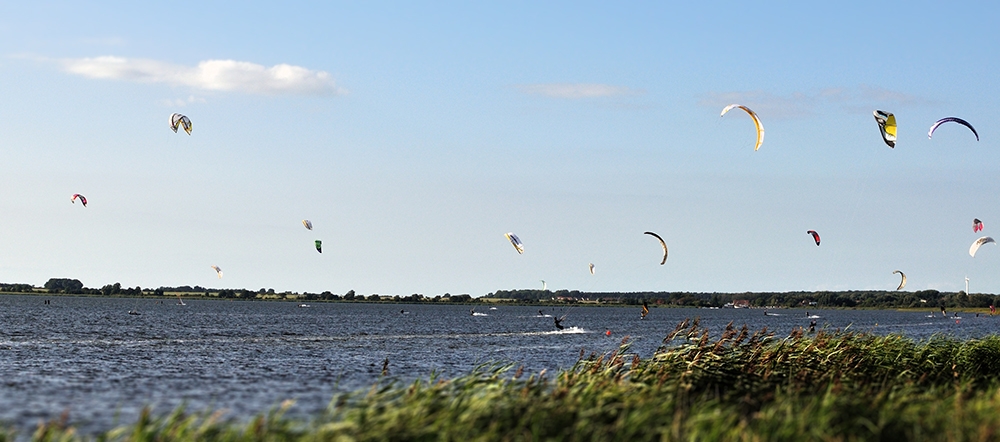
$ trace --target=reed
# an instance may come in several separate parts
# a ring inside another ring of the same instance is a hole
[[[287,418],[288,402],[247,422],[226,419],[219,413],[188,413],[182,408],[160,418],[145,410],[137,422],[92,437],[104,441],[311,441],[372,440],[461,441],[572,440],[1000,440],[1000,336],[963,341],[941,336],[918,342],[896,335],[878,336],[863,332],[823,331],[811,335],[799,330],[780,337],[765,329],[754,331],[729,325],[715,337],[695,320],[678,324],[655,353],[644,358],[632,351],[627,337],[614,353],[582,355],[571,369],[552,374],[544,372],[528,375],[511,365],[485,364],[456,379],[441,379],[436,376],[404,384],[387,377],[369,389],[336,396],[325,412],[308,420]],[[31,438],[42,441],[85,440],[64,420],[40,425]],[[8,431],[0,439],[14,438]]]

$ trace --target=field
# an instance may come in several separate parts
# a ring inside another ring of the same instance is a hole
[[[482,366],[456,379],[429,378],[409,384],[394,383],[390,375],[369,389],[333,398],[327,411],[308,420],[285,417],[292,403],[286,402],[255,418],[228,416],[223,412],[175,410],[167,416],[147,412],[136,422],[93,436],[80,436],[66,420],[41,424],[30,436],[35,440],[273,440],[759,440],[1000,440],[1000,336],[963,341],[941,336],[918,342],[906,338],[837,331],[811,334],[800,329],[787,336],[733,327],[709,332],[694,320],[679,324],[654,355],[641,356],[630,351],[628,337],[611,355],[582,354],[574,368],[558,373],[524,373],[517,367],[506,365]],[[3,437],[12,441],[17,436],[8,429]]]

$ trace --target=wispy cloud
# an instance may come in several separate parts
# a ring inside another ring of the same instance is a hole
[[[858,94],[861,98],[872,102],[893,104],[915,106],[926,106],[939,104],[939,101],[914,95],[882,88],[863,85],[859,87]]]
[[[85,45],[102,46],[124,46],[128,43],[124,38],[111,36],[113,37],[93,37],[81,38],[75,42]]]
[[[850,111],[861,111],[868,112],[876,108],[890,108],[894,106],[924,106],[938,104],[935,100],[901,92],[877,87],[863,85],[853,88],[831,88],[810,92],[796,92],[786,95],[779,95],[761,91],[725,92],[710,93],[699,101],[701,105],[721,108],[732,103],[739,103],[749,107],[762,116],[766,115],[770,118],[793,118],[808,117],[816,114],[824,106],[837,106]]]
[[[735,92],[711,93],[700,100],[700,104],[721,109],[728,104],[736,103],[745,105],[751,108],[760,115],[766,115],[771,118],[782,118],[808,116],[812,114],[816,106],[817,98],[801,93],[795,93],[788,96],[781,96],[761,91],[750,91],[748,92]]]
[[[523,93],[531,95],[538,95],[552,98],[571,99],[594,98],[610,97],[630,95],[638,95],[644,93],[644,91],[625,87],[603,84],[589,83],[546,83],[542,84],[530,84],[516,85],[515,87]]]
[[[183,107],[189,104],[198,103],[206,103],[205,99],[198,97],[193,96],[195,95],[191,95],[186,99],[168,99],[162,100],[162,104],[169,107]]]
[[[347,92],[338,87],[329,73],[287,64],[280,64],[269,67],[249,62],[230,60],[205,60],[192,67],[147,59],[133,59],[111,56],[103,56],[91,58],[64,59],[58,60],[66,72],[90,78],[120,80],[148,83],[160,83],[212,91],[226,91],[261,94],[331,95],[342,94]]]

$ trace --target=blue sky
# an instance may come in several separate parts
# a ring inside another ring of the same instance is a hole
[[[82,5],[72,2],[5,2],[0,20],[0,118],[4,123],[0,204],[0,281],[41,284],[51,277],[78,278],[91,288],[118,281],[127,286],[198,285],[215,287],[394,294],[484,294],[500,289],[547,287],[599,291],[751,291],[895,289],[898,268],[908,275],[908,289],[961,290],[968,275],[972,292],[1000,293],[1000,250],[991,244],[970,258],[973,217],[984,220],[988,236],[1000,227],[998,169],[998,45],[992,24],[998,12],[993,4],[879,3],[800,4],[515,2],[439,3],[353,2],[210,4],[186,7],[126,2]],[[900,130],[896,149],[884,146],[871,113],[874,108],[896,113]],[[740,111],[718,117],[730,102],[755,109],[767,130],[763,146],[755,153],[753,123]],[[929,141],[925,132],[936,119],[959,116],[976,126],[982,141],[959,125],[942,126]],[[193,135],[171,133],[166,122],[173,111],[188,115],[194,123]],[[667,264],[659,266],[659,245],[645,231],[657,231],[671,248]],[[502,234],[516,232],[527,250],[519,256]],[[87,208],[68,202],[73,192],[88,196]],[[805,232],[811,228],[823,235],[819,248]],[[324,240],[323,255],[311,248],[314,239]],[[215,263],[226,273],[220,281],[209,267]],[[310,233],[299,224],[306,217],[316,226]]]

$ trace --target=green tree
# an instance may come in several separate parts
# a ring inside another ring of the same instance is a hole
[[[44,288],[48,290],[49,293],[82,293],[83,283],[76,279],[58,278],[52,278],[45,283]]]

